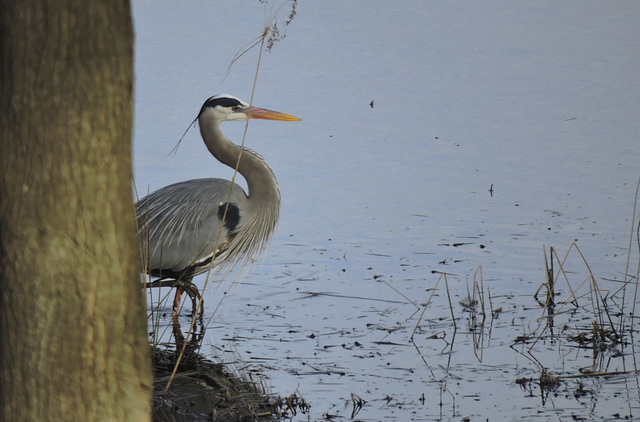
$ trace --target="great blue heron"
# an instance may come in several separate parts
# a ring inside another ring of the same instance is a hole
[[[254,107],[230,95],[215,95],[206,100],[194,122],[198,121],[202,138],[210,152],[221,163],[238,170],[245,180],[248,188],[248,194],[238,185],[227,180],[214,178],[188,180],[164,187],[139,200],[135,205],[139,239],[146,272],[157,280],[147,286],[176,286],[176,292],[173,304],[172,315],[177,317],[182,293],[186,291],[191,298],[194,315],[196,310],[196,298],[201,298],[197,288],[192,282],[193,277],[223,262],[233,264],[245,257],[251,257],[265,247],[277,223],[280,207],[280,193],[274,174],[263,158],[254,151],[234,144],[221,132],[220,123],[226,121],[256,119],[295,121],[301,120],[291,115]]]

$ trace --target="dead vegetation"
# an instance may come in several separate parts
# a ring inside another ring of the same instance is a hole
[[[620,377],[637,377],[640,372],[633,358],[629,369],[619,370],[619,366],[626,369],[625,358],[634,356],[634,336],[637,332],[633,325],[638,294],[638,270],[632,273],[626,268],[622,280],[603,279],[599,282],[579,246],[574,242],[561,257],[553,247],[544,250],[544,281],[533,294],[533,300],[542,314],[531,321],[522,320],[522,333],[514,338],[510,348],[540,369],[538,374],[514,379],[515,383],[532,396],[537,388],[543,405],[552,397],[562,394],[587,401],[597,402],[593,388],[589,388],[584,381],[591,379],[595,383],[620,382]],[[472,282],[467,284],[467,296],[454,305],[449,287],[449,274],[441,272],[420,312],[409,340],[434,379],[438,378],[420,344],[426,339],[443,341],[445,346],[440,353],[453,355],[461,320],[466,322],[464,336],[471,334],[474,354],[479,363],[483,362],[484,337],[490,335],[494,320],[500,316],[508,302],[500,303],[505,297],[491,295],[483,280],[482,267],[477,267]],[[426,311],[439,294],[445,297],[451,318],[448,330],[429,333]],[[579,351],[585,351],[591,354],[591,365],[573,365],[570,357]],[[550,344],[556,350],[562,361],[546,361]],[[441,391],[448,391],[446,377],[440,376]],[[456,415],[456,401],[452,399],[452,414]],[[627,253],[633,255],[632,242]]]
[[[251,376],[234,369],[233,364],[216,362],[200,354],[201,341],[204,337],[205,330],[201,325],[198,334],[189,339],[185,338],[178,323],[174,321],[172,325],[175,342],[171,344],[156,345],[153,352],[154,374],[153,415],[154,421],[252,421],[282,419],[308,413],[311,407],[299,393],[295,392],[286,397],[269,394],[265,385],[260,381],[253,380]]]

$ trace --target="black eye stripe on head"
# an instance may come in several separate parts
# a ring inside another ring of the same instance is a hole
[[[203,107],[213,107],[218,106],[227,107],[242,106],[242,103],[238,100],[234,98],[224,97],[217,97],[215,96],[208,99],[205,103]]]

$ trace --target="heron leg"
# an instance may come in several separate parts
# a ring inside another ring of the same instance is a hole
[[[177,317],[179,312],[180,304],[181,297],[183,292],[186,292],[190,298],[192,302],[192,315],[196,315],[197,305],[197,301],[201,301],[202,299],[198,289],[196,285],[192,283],[190,278],[185,280],[178,280],[175,285],[176,291],[174,298],[172,313],[172,317],[175,318]],[[199,316],[202,317],[204,307],[202,306],[200,310]]]
[[[176,292],[174,298],[172,310],[172,316],[175,320],[176,319],[179,313],[180,301],[183,290],[180,286],[176,286]]]
[[[197,306],[199,301],[202,301],[202,298],[196,285],[191,282],[186,291],[190,297],[192,302],[192,315],[196,315]],[[202,318],[203,314],[204,306],[201,306],[201,308],[198,316]]]

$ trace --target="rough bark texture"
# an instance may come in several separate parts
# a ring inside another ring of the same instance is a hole
[[[0,0],[0,421],[98,420],[150,420],[151,376],[143,296],[140,287],[138,254],[133,215],[131,155],[133,69],[133,31],[129,1],[63,0]]]

